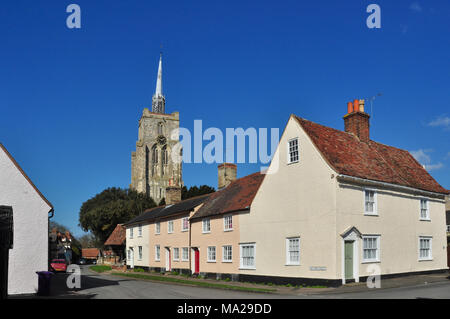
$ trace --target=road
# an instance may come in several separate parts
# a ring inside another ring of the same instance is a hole
[[[74,292],[67,293],[67,288],[62,288],[65,282],[65,274],[58,274],[56,279],[60,287],[55,289],[55,294],[65,298],[136,299],[303,299],[307,298],[318,299],[352,299],[356,298],[367,299],[376,299],[380,298],[387,299],[410,298],[443,298],[450,299],[450,280],[413,286],[396,288],[377,289],[373,289],[355,292],[340,292],[338,288],[332,292],[317,294],[302,294],[300,290],[299,293],[286,295],[243,292],[169,284],[124,278],[116,276],[95,273],[89,270],[87,266],[82,266],[81,289]]]

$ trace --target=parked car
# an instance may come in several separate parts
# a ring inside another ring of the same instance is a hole
[[[51,271],[56,272],[66,272],[67,270],[67,264],[65,259],[53,259],[51,263],[50,264]]]
[[[82,257],[79,261],[79,265],[83,265],[87,264],[87,260],[83,258]]]

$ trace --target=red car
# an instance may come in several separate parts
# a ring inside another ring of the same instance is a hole
[[[51,271],[58,272],[66,272],[67,268],[67,265],[65,260],[63,259],[53,259],[51,263],[50,264]]]

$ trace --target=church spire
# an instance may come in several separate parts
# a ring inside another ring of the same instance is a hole
[[[162,54],[161,52],[160,57],[158,71],[156,86],[155,94],[153,95],[152,102],[152,112],[157,113],[165,113],[165,98],[162,93]]]
[[[161,52],[160,56],[158,72],[157,79],[155,94],[155,95],[160,96],[162,96],[162,54]]]

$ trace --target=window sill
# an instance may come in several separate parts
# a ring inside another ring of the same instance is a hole
[[[364,215],[365,216],[379,216],[378,213],[369,213],[365,212]]]
[[[182,232],[187,232],[189,230],[187,229],[183,230],[180,231]]]
[[[207,232],[202,232],[202,234],[208,234],[212,232],[209,231]]]
[[[230,261],[222,260],[222,263],[232,263],[232,261]]]
[[[208,260],[207,263],[216,263],[216,261],[212,261]]]
[[[247,268],[239,267],[239,270],[256,270],[256,268]]]
[[[287,166],[288,165],[299,163],[299,160],[291,162],[287,162]]]
[[[360,263],[363,264],[377,263],[381,263],[381,262],[380,260],[364,260]]]
[[[180,260],[183,262],[188,262],[190,260],[186,259],[184,260]]]
[[[433,258],[429,258],[431,259],[418,259],[419,262],[426,261],[433,261]]]
[[[429,218],[420,218],[420,221],[426,221],[431,222],[431,219]]]
[[[300,263],[296,264],[285,264],[285,266],[300,266]]]
[[[233,231],[233,229],[224,229],[224,232],[228,232]]]

